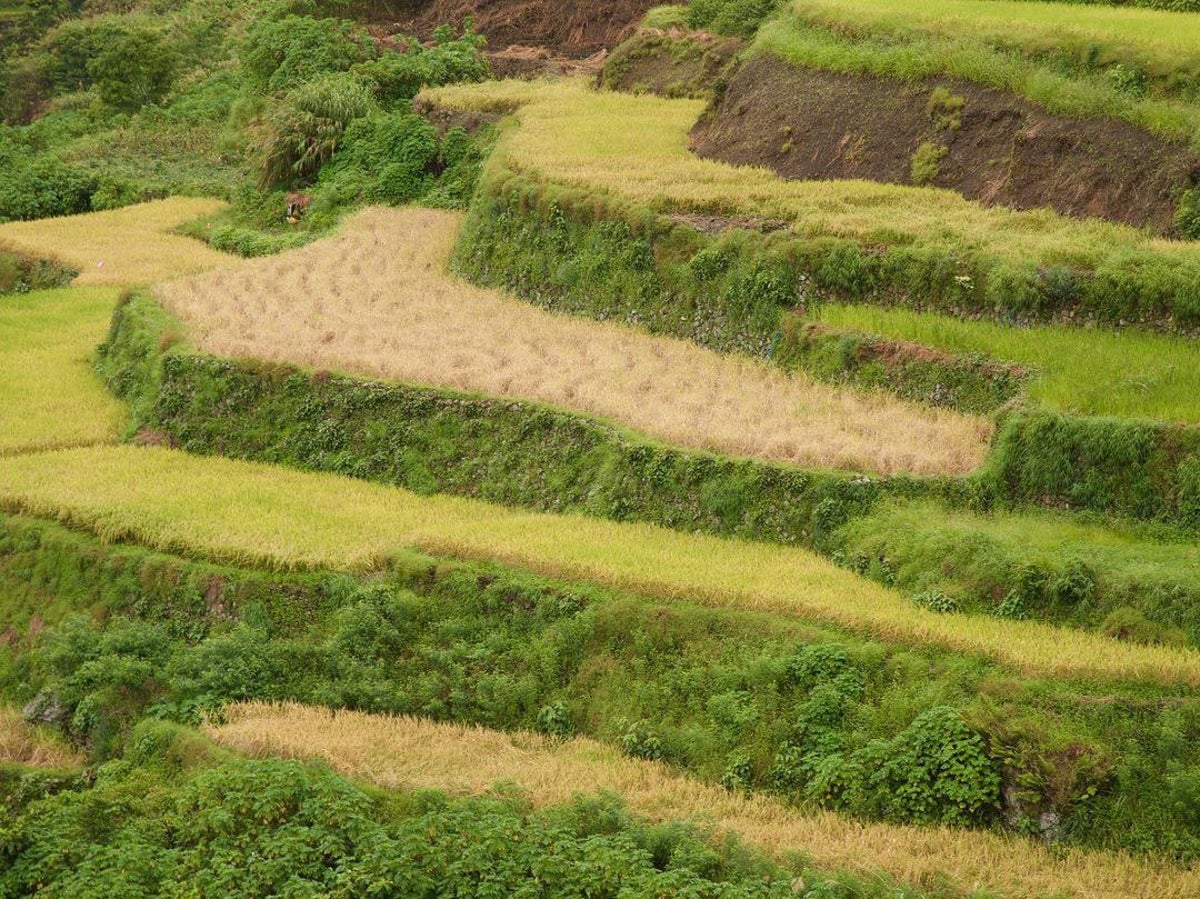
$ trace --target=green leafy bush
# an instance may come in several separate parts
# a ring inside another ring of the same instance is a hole
[[[999,808],[1001,779],[995,763],[988,757],[982,737],[969,728],[957,711],[947,708],[933,708],[920,715],[909,728],[884,747],[873,747],[880,763],[878,767],[867,766],[876,797],[882,798],[884,814],[895,819],[920,823],[969,824],[983,822]]]
[[[354,64],[373,58],[376,54],[375,44],[366,33],[350,21],[330,18],[318,19],[307,16],[287,15],[278,18],[267,16],[252,23],[245,33],[240,56],[243,69],[249,82],[260,89],[274,92],[293,89],[305,82],[322,75],[346,71]]]
[[[371,86],[378,101],[387,108],[402,105],[413,98],[422,87],[448,84],[465,81],[481,81],[490,75],[486,57],[480,52],[485,40],[474,32],[468,19],[460,36],[454,38],[446,29],[441,29],[433,45],[428,48],[413,38],[404,52],[385,52],[378,58],[354,65],[352,72]]]
[[[0,158],[0,221],[44,218],[88,211],[91,207],[91,196],[97,185],[94,177],[84,169],[63,162],[51,156],[41,154],[30,161]]]
[[[141,767],[118,763],[100,768],[93,786],[34,799],[6,831],[0,850],[0,891],[6,895],[121,896],[154,894],[165,884],[186,884],[191,895],[216,897],[311,896],[347,897],[380,894],[413,897],[456,895],[527,896],[679,896],[770,899],[794,896],[791,873],[732,843],[711,843],[686,825],[648,825],[629,816],[614,797],[582,798],[567,806],[532,813],[520,799],[481,798],[452,800],[433,793],[384,798],[366,793],[323,767],[291,761],[205,759],[216,754],[186,734],[147,730],[142,736]],[[177,775],[167,757],[187,758],[189,740],[191,760]]]
[[[380,113],[354,121],[345,131],[342,148],[333,164],[323,174],[323,188],[333,181],[349,182],[359,189],[359,199],[374,203],[399,204],[421,197],[433,185],[439,153],[439,144],[435,129],[424,118],[408,113]]]
[[[95,85],[103,102],[116,109],[127,111],[136,110],[145,105],[159,102],[169,91],[175,78],[178,63],[173,49],[155,29],[139,28],[118,33],[104,43],[87,64],[87,70]]]

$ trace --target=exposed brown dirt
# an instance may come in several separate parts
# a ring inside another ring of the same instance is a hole
[[[699,155],[737,164],[762,164],[791,179],[860,178],[892,183],[913,183],[913,154],[927,141],[945,149],[931,184],[958,191],[969,198],[1019,209],[1047,207],[1071,216],[1101,218],[1170,233],[1179,192],[1200,177],[1200,159],[1186,148],[1114,119],[1075,119],[1051,115],[1030,101],[968,82],[939,80],[912,83],[872,76],[850,76],[795,67],[766,55],[743,66],[733,75],[718,103],[693,132],[692,147]],[[962,98],[949,103],[931,102],[938,87],[944,88],[943,97]]]
[[[611,89],[632,92],[649,92],[670,97],[709,97],[716,83],[744,44],[738,39],[718,36],[699,31],[644,29],[613,51],[604,68],[602,86]]]
[[[656,5],[659,0],[430,0],[417,6],[419,11],[397,19],[399,30],[426,38],[440,25],[447,24],[457,27],[467,16],[473,19],[476,31],[486,36],[492,51],[514,46],[534,46],[550,48],[556,56],[572,58],[588,57],[603,49],[613,47],[632,34],[647,10]]]

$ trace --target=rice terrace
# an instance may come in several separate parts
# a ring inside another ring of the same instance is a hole
[[[0,0],[0,897],[806,897],[810,899],[1192,899],[1200,896],[1200,0],[687,0]]]

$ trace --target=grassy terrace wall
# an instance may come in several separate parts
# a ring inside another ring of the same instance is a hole
[[[0,648],[0,687],[13,701],[31,700],[100,759],[115,748],[143,714],[184,721],[233,699],[295,700],[336,708],[419,714],[439,720],[594,736],[636,757],[659,758],[733,790],[763,790],[872,819],[1013,828],[1082,845],[1164,850],[1186,858],[1200,853],[1200,831],[1190,811],[1197,788],[1187,773],[1197,762],[1200,708],[1191,690],[1109,684],[1101,691],[1078,680],[1028,678],[967,654],[879,642],[773,615],[660,603],[627,594],[543,579],[488,565],[441,562],[414,554],[373,575],[268,573],[104,543],[54,524],[8,515],[0,519],[0,625],[19,635],[36,613],[41,632],[32,655],[20,636]]]
[[[657,444],[598,420],[531,403],[304,371],[290,366],[226,360],[183,352],[161,353],[173,343],[171,321],[153,299],[136,294],[119,307],[99,364],[111,387],[133,405],[142,424],[182,449],[349,475],[427,493],[452,493],[547,511],[574,511],[615,520],[637,520],[683,529],[819,547],[849,517],[866,512],[881,496],[939,496],[966,499],[972,487],[949,479],[870,478],[739,460]]]
[[[458,271],[479,282],[503,287],[545,307],[593,317],[638,323],[651,331],[689,338],[716,349],[764,355],[836,380],[878,381],[878,369],[858,379],[843,366],[830,366],[790,315],[798,308],[827,299],[904,303],[919,295],[947,313],[1005,313],[1004,307],[978,309],[959,288],[953,264],[935,254],[906,256],[904,265],[862,252],[857,245],[831,240],[802,241],[780,233],[759,233],[742,227],[712,236],[635,209],[612,208],[555,188],[538,189],[514,180],[499,192],[476,199],[455,260]],[[1038,503],[1196,525],[1200,435],[1190,428],[1035,411],[1009,415],[996,442],[991,471],[980,480],[984,493],[1008,503]],[[971,373],[966,403],[983,403],[988,392],[1005,390],[1003,380],[976,373]],[[912,393],[931,375],[951,383],[968,362],[952,356],[940,371],[922,362]],[[1052,298],[1056,274],[1042,271],[1043,299],[1032,302],[1027,311],[1062,309]],[[901,273],[910,283],[909,293],[884,290],[885,273]],[[904,393],[903,363],[881,377],[884,386]],[[1131,287],[1130,298],[1146,296],[1139,288]]]

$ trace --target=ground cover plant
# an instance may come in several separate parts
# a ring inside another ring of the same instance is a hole
[[[125,448],[75,450],[16,457],[0,473],[0,500],[5,508],[76,524],[109,539],[131,539],[158,548],[277,568],[318,567],[369,569],[410,548],[514,564],[556,576],[575,577],[665,597],[687,596],[693,600],[831,621],[904,642],[932,642],[998,658],[1023,670],[1188,683],[1200,682],[1200,657],[1190,650],[1124,644],[1100,636],[1028,622],[941,614],[915,608],[906,598],[866,582],[804,550],[676,533],[647,526],[513,511],[455,497],[420,497],[405,491],[322,474],[310,474],[215,458],[198,459],[165,450]],[[247,515],[231,521],[224,510],[242,508]]]
[[[98,379],[91,364],[96,345],[106,330],[118,292],[110,287],[36,292],[0,298],[0,457],[13,453],[60,447],[117,442],[126,411]]]
[[[1200,392],[1200,356],[1194,341],[1171,336],[1138,332],[1083,329],[1066,325],[1019,327],[959,319],[945,315],[861,305],[822,304],[808,312],[812,319],[839,328],[915,343],[961,355],[976,355],[1016,363],[1032,372],[1021,389],[1030,399],[1046,407],[1069,413],[1194,424],[1200,421],[1200,408],[1195,401]]]
[[[827,387],[800,374],[791,376],[761,360],[723,356],[676,339],[650,336],[622,324],[593,322],[540,310],[495,291],[478,288],[447,275],[444,270],[462,220],[452,214],[417,209],[359,213],[336,237],[296,252],[161,286],[154,293],[180,318],[200,349],[223,356],[262,359],[543,402],[602,416],[674,444],[798,464],[882,473],[963,474],[980,465],[991,429],[981,419]]]
[[[37,256],[56,259],[81,272],[73,283],[80,286],[124,286],[148,283],[189,272],[199,272],[231,262],[230,257],[214,250],[199,241],[172,232],[178,226],[199,217],[212,216],[225,207],[221,201],[197,198],[173,198],[105,212],[0,225],[0,246]]]

